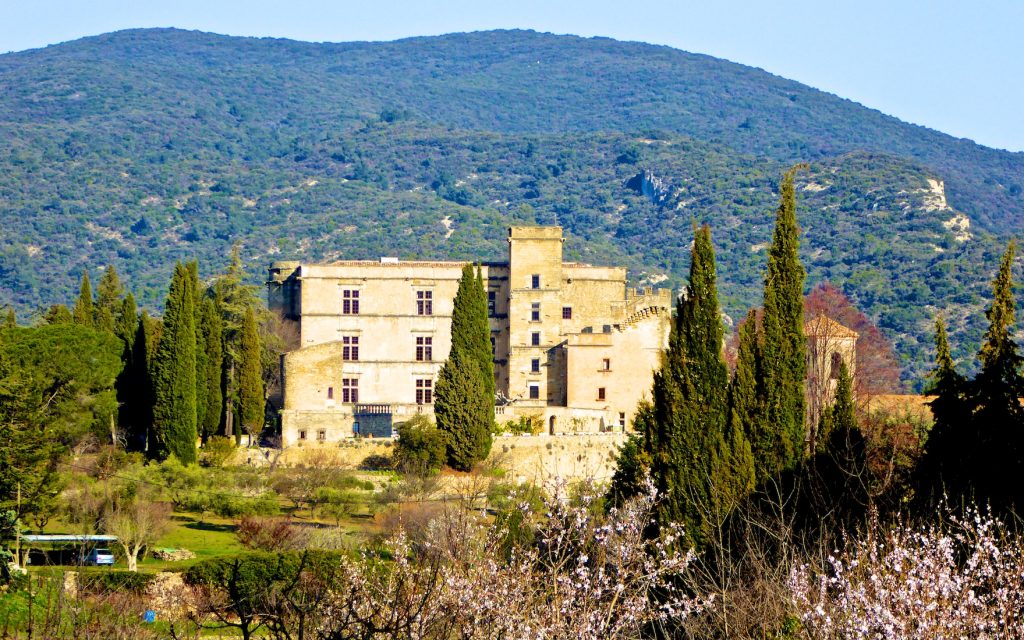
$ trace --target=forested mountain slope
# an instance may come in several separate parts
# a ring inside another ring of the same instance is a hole
[[[799,181],[805,259],[813,282],[829,278],[855,299],[895,341],[913,380],[929,365],[930,319],[936,309],[947,309],[964,356],[978,343],[981,305],[1002,242],[1024,221],[1024,155],[997,151],[913,125],[756,69],[664,47],[516,31],[473,33],[381,43],[312,44],[281,40],[236,38],[173,30],[125,31],[0,57],[0,285],[0,298],[27,316],[39,305],[71,299],[82,270],[113,262],[150,307],[160,303],[174,259],[195,255],[209,271],[222,265],[231,242],[242,241],[255,279],[273,258],[401,257],[499,258],[509,222],[559,223],[568,230],[567,256],[597,263],[627,263],[635,276],[679,284],[687,263],[692,220],[713,224],[726,310],[733,318],[757,302],[779,175],[793,161],[812,162]]]

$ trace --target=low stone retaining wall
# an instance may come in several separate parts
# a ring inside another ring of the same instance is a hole
[[[534,482],[548,482],[557,477],[569,480],[590,479],[605,481],[610,479],[614,471],[617,452],[628,436],[620,432],[594,434],[499,436],[494,438],[489,462],[504,469],[516,480]],[[395,443],[389,439],[354,439],[339,443],[313,444],[289,447],[285,450],[267,449],[238,449],[231,463],[264,467],[273,464],[286,467],[327,466],[355,469],[362,468],[373,456],[390,457]]]

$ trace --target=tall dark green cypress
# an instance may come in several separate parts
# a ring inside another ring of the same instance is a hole
[[[751,449],[755,472],[755,483],[759,483],[774,472],[774,465],[765,464],[772,459],[771,452],[776,450],[772,432],[766,428],[764,411],[765,397],[763,385],[762,359],[757,314],[755,310],[751,310],[739,328],[739,335],[736,366],[729,388],[729,413],[730,427],[740,430],[745,436]]]
[[[205,398],[207,405],[203,415],[203,421],[198,427],[206,438],[219,432],[223,408],[222,380],[223,376],[223,321],[215,300],[209,296],[204,296],[201,304],[202,316],[201,329],[204,334],[204,343],[207,349],[206,370],[199,382],[207,387]]]
[[[195,321],[196,349],[196,417],[197,430],[204,441],[206,435],[203,429],[207,407],[207,400],[208,386],[206,382],[208,359],[208,351],[206,343],[206,334],[203,327],[202,301],[205,288],[199,280],[198,261],[192,260],[187,265],[192,281],[192,290],[194,295],[193,306]]]
[[[150,318],[147,311],[143,310],[139,315],[133,346],[131,360],[131,377],[127,381],[129,390],[123,408],[124,424],[128,434],[128,447],[132,450],[157,452],[153,430],[153,408],[155,401],[153,382],[153,374],[155,367],[155,356],[159,343],[162,326],[159,320]]]
[[[154,387],[154,404],[153,409],[155,449],[152,453],[161,459],[173,454],[184,464],[193,464],[196,460],[196,349],[193,280],[186,265],[177,263],[164,309],[162,334],[155,358],[153,379]]]
[[[472,265],[464,265],[454,303],[451,328],[451,350],[448,359],[442,367],[435,388],[435,414],[439,428],[448,434],[448,462],[453,468],[467,470],[489,454],[494,423],[494,392],[495,386],[486,297],[479,268],[475,274]],[[468,371],[455,371],[463,367]]]
[[[762,357],[765,400],[765,420],[759,425],[769,433],[755,434],[751,439],[754,443],[775,443],[768,451],[758,447],[758,454],[765,457],[760,461],[768,475],[794,467],[803,459],[805,436],[805,406],[806,344],[803,326],[803,292],[805,272],[798,255],[799,243],[799,230],[796,219],[794,176],[798,166],[786,172],[780,186],[780,202],[777,212],[772,244],[769,251],[767,272],[764,292],[763,339]]]
[[[255,436],[261,433],[264,422],[265,398],[261,370],[261,357],[262,349],[254,310],[251,306],[246,309],[243,323],[241,339],[241,349],[239,361],[239,406],[242,425],[246,432]]]
[[[123,367],[115,382],[115,390],[118,402],[118,425],[126,435],[129,448],[137,448],[141,443],[141,439],[133,437],[138,433],[133,423],[138,410],[133,404],[139,401],[137,394],[137,377],[139,373],[134,361],[135,353],[135,345],[139,324],[134,296],[129,292],[121,302],[118,310],[114,332],[121,340],[123,345],[122,357]]]
[[[91,327],[95,326],[93,299],[88,270],[84,270],[80,286],[80,291],[72,312],[74,323],[84,326]]]
[[[970,447],[971,407],[967,396],[967,381],[955,368],[944,322],[940,316],[935,320],[936,360],[927,394],[933,397],[929,403],[933,418],[933,424],[924,446],[924,453],[916,469],[918,491],[924,508],[928,509],[948,492],[959,495],[964,484],[963,474],[967,460],[963,457]]]
[[[1013,289],[1012,267],[1016,249],[1016,243],[1011,241],[1002,259],[993,287],[993,302],[985,313],[989,323],[979,355],[980,369],[968,390],[974,407],[970,437],[974,445],[971,459],[965,467],[972,472],[975,491],[979,500],[989,500],[999,508],[1024,507],[1024,490],[1020,489],[1020,474],[1024,472],[1024,412],[1019,399],[1024,395],[1024,381],[1020,375],[1022,360],[1013,336],[1016,306]]]
[[[116,324],[121,305],[121,298],[124,293],[124,289],[114,267],[110,264],[104,272],[97,287],[94,313],[95,325],[97,329],[110,333],[116,333]]]
[[[852,431],[858,428],[856,419],[851,377],[845,360],[840,360],[840,364],[833,403],[823,414],[818,432],[818,449],[824,450],[828,448],[833,439],[834,435]]]
[[[130,351],[133,347],[139,322],[136,302],[134,296],[129,292],[120,303],[116,317],[114,333],[121,339]]]
[[[687,295],[679,301],[661,368],[655,373],[652,391],[653,403],[649,414],[641,414],[636,424],[645,430],[637,451],[623,450],[618,473],[619,485],[613,489],[613,497],[636,485],[635,473],[626,466],[639,466],[649,458],[653,478],[662,496],[658,509],[658,522],[663,525],[669,522],[683,522],[689,543],[699,546],[712,527],[717,526],[724,515],[719,509],[728,501],[722,498],[749,490],[752,472],[748,443],[740,431],[726,430],[727,368],[722,356],[723,332],[717,294],[716,271],[710,229],[706,226],[696,229]]]
[[[487,401],[486,389],[481,378],[476,372],[472,363],[464,360],[460,352],[454,351],[442,367],[435,385],[435,417],[438,428],[445,433],[447,464],[455,470],[470,471],[475,464],[486,457],[491,435],[488,430],[493,422],[493,404]]]

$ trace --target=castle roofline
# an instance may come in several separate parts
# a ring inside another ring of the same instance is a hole
[[[815,337],[844,338],[858,338],[859,334],[825,315],[819,315],[804,323],[804,332],[806,336]]]

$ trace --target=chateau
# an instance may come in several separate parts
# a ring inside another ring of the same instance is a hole
[[[561,227],[510,227],[507,261],[480,264],[487,296],[498,396],[497,423],[526,422],[549,433],[621,431],[630,423],[640,400],[649,393],[652,375],[667,344],[673,299],[670,290],[627,288],[625,268],[595,266],[563,261]],[[342,261],[329,264],[273,263],[268,280],[270,308],[298,325],[299,346],[282,357],[283,388],[282,447],[305,442],[336,442],[357,435],[391,436],[391,426],[418,413],[433,414],[433,384],[449,352],[451,315],[463,262],[381,260],[377,261]]]

